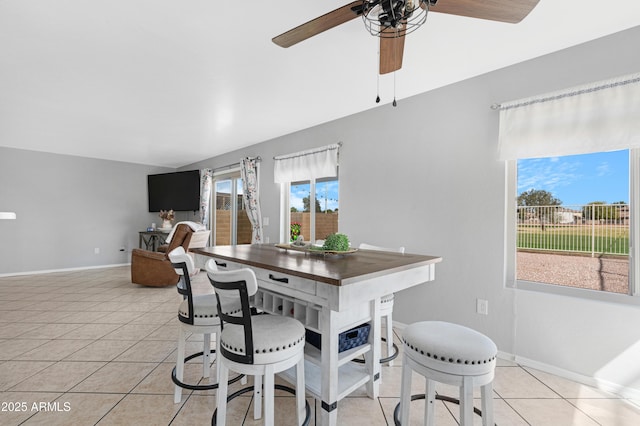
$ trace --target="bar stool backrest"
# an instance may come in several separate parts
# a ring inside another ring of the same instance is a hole
[[[184,299],[188,299],[188,317],[179,314],[178,316],[179,320],[190,325],[194,325],[194,312],[192,288],[190,278],[195,272],[195,266],[192,258],[187,254],[181,245],[170,252],[168,256],[175,271],[180,277],[176,286],[178,293],[182,295]]]
[[[222,331],[227,327],[242,327],[244,337],[244,348],[234,348],[233,353],[221,345],[220,350],[223,356],[233,361],[244,364],[254,364],[254,353],[253,334],[251,316],[251,308],[249,304],[249,298],[255,294],[258,288],[255,274],[252,269],[244,268],[233,271],[208,271],[208,277],[215,290]],[[223,307],[238,306],[238,301],[241,307],[240,311],[232,311],[224,310]]]

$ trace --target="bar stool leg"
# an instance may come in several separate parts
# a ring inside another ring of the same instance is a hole
[[[262,410],[263,388],[263,383],[261,375],[255,375],[254,378],[254,419],[257,420],[262,417]]]
[[[219,386],[217,392],[216,400],[217,404],[217,425],[225,426],[226,422],[227,394],[228,392],[228,381],[229,371],[227,367],[221,363],[219,370]]]
[[[460,422],[461,426],[473,426],[473,379],[469,376],[465,376],[460,387]]]
[[[409,363],[411,362],[405,352],[403,355],[403,360],[401,384],[400,411],[400,415],[399,419],[402,424],[409,425],[411,396],[411,389],[412,369]]]
[[[493,413],[493,395],[492,382],[489,383],[481,387],[482,415],[482,422],[483,426],[494,426]]]
[[[306,416],[305,402],[304,361],[304,357],[299,360],[296,366],[296,399],[298,418],[298,425],[302,425],[304,421]]]
[[[186,337],[184,329],[180,325],[179,329],[178,344],[176,364],[176,377],[178,381],[182,382],[184,373],[184,363],[185,353]],[[175,385],[174,396],[174,403],[178,404],[181,400],[182,394],[182,389],[179,385]]]
[[[425,425],[430,426],[435,426],[434,418],[435,419],[436,400],[435,389],[435,381],[426,378],[425,406],[425,414],[424,412]]]
[[[221,358],[220,351],[220,343],[219,334],[217,334],[216,337],[215,348],[216,346],[216,355],[215,359],[216,367],[216,379],[219,383],[220,371],[220,367],[221,361],[220,363]],[[246,376],[244,378],[246,381]],[[242,383],[245,384],[247,383]]]
[[[210,357],[211,335],[207,333],[208,334],[204,334],[203,353],[203,378],[210,378],[210,368],[211,364]]]
[[[273,366],[267,365],[264,372],[264,406],[265,426],[273,426],[274,418],[274,375]]]
[[[393,328],[392,313],[390,313],[385,317],[386,335],[387,357],[390,357],[393,353]],[[393,366],[393,359],[386,364],[389,366]]]

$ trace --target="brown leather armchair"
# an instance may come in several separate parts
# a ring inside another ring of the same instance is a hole
[[[140,249],[133,249],[132,253],[131,270],[131,281],[136,284],[159,287],[177,284],[179,277],[172,266],[167,254],[177,247],[182,246],[187,252],[193,231],[187,224],[178,224],[165,253],[156,252]]]

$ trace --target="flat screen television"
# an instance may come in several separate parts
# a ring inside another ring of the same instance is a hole
[[[160,174],[148,175],[148,200],[149,212],[158,212],[161,210],[188,211],[195,211],[200,209],[200,174],[199,170],[186,171]]]

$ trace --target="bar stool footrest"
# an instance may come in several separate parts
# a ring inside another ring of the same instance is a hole
[[[184,389],[200,391],[205,390],[211,390],[216,389],[220,386],[218,383],[205,385],[197,385],[189,384],[179,381],[176,376],[176,367],[174,367],[172,371],[172,380],[174,384]],[[187,356],[184,360],[184,364],[191,360],[204,355],[203,351]],[[238,381],[245,376],[241,374],[233,378],[228,381],[229,385],[234,383]],[[210,352],[210,354],[215,354],[216,351],[213,348]]]
[[[454,403],[458,405],[460,404],[460,400],[455,398],[442,395],[436,395],[436,400],[440,400],[442,401]],[[401,426],[399,419],[400,403],[398,403],[395,408],[393,417],[395,426]],[[411,396],[411,401],[423,399],[427,399],[425,394],[417,394]],[[474,413],[481,417],[482,417],[482,413],[480,409],[473,407]],[[494,425],[497,426],[497,424]]]
[[[394,342],[393,345],[393,353],[389,356],[385,358],[381,358],[379,361],[380,364],[385,364],[397,358],[399,354],[399,350],[396,344]],[[354,362],[364,364],[365,360],[360,358],[356,358],[351,361]],[[385,339],[384,337],[380,339],[384,342],[386,342],[386,337]]]
[[[246,393],[254,391],[254,386],[248,386],[237,391],[227,397],[227,403],[239,396]],[[310,422],[311,415],[311,411],[310,406],[308,402],[305,397],[305,409],[306,413],[304,421],[302,426],[308,426]],[[294,395],[297,391],[292,388],[279,384],[275,384],[274,387],[275,389],[285,391]],[[217,407],[212,416],[211,426],[217,425]]]

